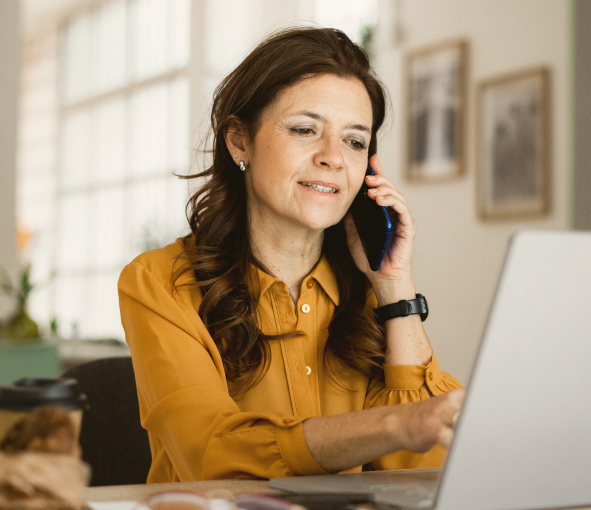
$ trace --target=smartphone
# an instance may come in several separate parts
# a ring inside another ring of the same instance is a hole
[[[369,186],[364,182],[353,203],[350,209],[363,245],[371,270],[376,271],[380,268],[389,243],[390,239],[395,231],[395,225],[397,221],[396,213],[392,210],[392,217],[387,208],[379,205],[368,194]],[[374,175],[370,165],[368,165],[366,175]]]

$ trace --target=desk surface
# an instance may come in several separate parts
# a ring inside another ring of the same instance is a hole
[[[219,480],[217,481],[206,481],[137,485],[97,487],[87,489],[87,500],[96,502],[109,501],[142,501],[148,494],[172,490],[189,490],[201,493],[211,497],[227,497],[241,493],[254,493],[281,494],[281,491],[270,488],[267,480]],[[591,510],[591,506],[586,507],[577,507],[577,510]]]
[[[229,497],[228,491],[233,495],[241,493],[254,493],[281,494],[281,491],[270,488],[267,480],[218,480],[216,481],[203,481],[172,483],[95,487],[87,488],[87,500],[96,502],[107,501],[140,501],[150,494],[166,491],[177,490],[189,490],[201,493],[211,497]]]

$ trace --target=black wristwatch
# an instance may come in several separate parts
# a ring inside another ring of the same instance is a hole
[[[396,303],[390,304],[374,309],[375,318],[378,324],[382,324],[391,319],[401,317],[405,317],[414,314],[420,314],[421,320],[425,321],[428,316],[428,305],[426,299],[423,295],[416,293],[416,299],[410,300],[402,300]]]

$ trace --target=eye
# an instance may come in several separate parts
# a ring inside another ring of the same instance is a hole
[[[358,140],[352,139],[354,140],[350,140],[349,143],[355,150],[364,150],[366,147],[364,143]]]
[[[309,128],[292,128],[291,131],[297,134],[304,136],[315,133],[314,132],[313,129]]]

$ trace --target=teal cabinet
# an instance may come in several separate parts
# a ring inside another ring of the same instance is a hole
[[[60,360],[57,346],[40,342],[21,344],[13,344],[4,342],[0,342],[0,384],[4,384],[9,383],[24,377],[47,378],[55,378],[60,376]]]

